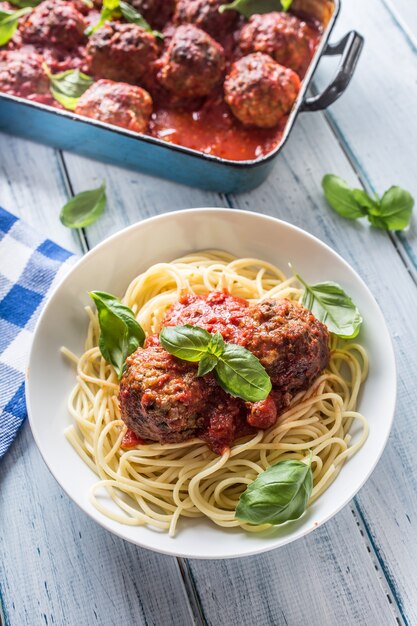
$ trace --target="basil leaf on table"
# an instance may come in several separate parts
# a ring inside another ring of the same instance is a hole
[[[322,184],[325,196],[327,200],[334,210],[341,216],[353,220],[365,216],[366,212],[362,207],[355,197],[354,192],[343,179],[333,175],[326,175],[323,179]]]
[[[69,200],[63,207],[60,215],[60,219],[64,226],[71,228],[84,228],[96,221],[101,215],[105,208],[107,197],[106,199],[105,183],[103,182],[101,186],[96,189],[81,192]]]
[[[351,299],[338,284],[330,281],[311,285],[307,283],[296,273],[297,279],[302,283],[305,288],[302,298],[302,304],[312,312],[318,320],[325,324],[332,333],[342,338],[349,339],[355,338],[359,333],[363,319],[358,309]]]
[[[94,81],[91,77],[79,71],[78,69],[74,70],[73,69],[55,74],[51,73],[48,67],[44,65],[45,72],[46,72],[50,81],[50,90],[52,95],[56,101],[69,110],[75,110],[79,99],[92,84]]]
[[[414,204],[414,200],[410,193],[398,186],[394,186],[385,192],[380,201],[377,214],[370,213],[368,218],[375,227],[391,230],[402,230],[409,225],[411,218]]]
[[[121,303],[119,299],[112,295],[105,292],[94,291],[89,294],[95,303],[97,308],[100,329],[99,348],[104,359],[109,363],[113,365],[120,380],[124,370],[126,358],[136,350],[139,346],[143,346],[145,338],[145,334],[139,323],[137,322],[131,309]]]
[[[272,389],[271,381],[266,371],[258,359],[248,350],[241,346],[233,344],[226,344],[223,352],[218,361],[215,371],[216,377],[221,387],[232,396],[239,397],[248,402],[257,402],[266,399]]]
[[[385,192],[381,199],[376,193],[374,199],[365,190],[351,188],[344,180],[337,176],[329,174],[323,177],[322,185],[325,196],[330,206],[342,217],[353,220],[366,216],[373,227],[388,230],[404,230],[410,223],[414,204],[414,200],[409,192],[397,186],[393,186]]]
[[[0,16],[0,46],[4,45],[10,41],[14,35],[17,29],[19,19],[23,16],[28,14],[33,10],[30,8],[21,8],[20,10],[14,11],[1,11]]]
[[[276,525],[298,519],[306,510],[313,489],[313,477],[311,467],[311,454],[308,463],[294,460],[287,460],[279,462],[261,473],[247,488],[240,498],[235,515],[237,519],[257,525],[266,523]]]
[[[219,6],[219,12],[222,13],[227,10],[234,10],[248,18],[255,14],[263,14],[281,10],[288,11],[292,4],[293,0],[234,0],[233,2]]]
[[[240,346],[233,344],[225,343],[220,333],[211,334],[199,326],[183,325],[164,327],[159,335],[161,344],[166,351],[180,359],[192,362],[199,362],[197,376],[203,376],[213,370],[220,386],[229,394],[250,402],[255,402],[266,399],[272,388],[269,376],[259,361],[251,352]]]

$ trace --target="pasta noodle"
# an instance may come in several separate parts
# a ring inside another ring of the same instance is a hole
[[[95,507],[105,515],[124,524],[146,525],[175,534],[180,519],[205,516],[221,527],[241,527],[250,532],[263,531],[268,525],[254,526],[235,519],[235,511],[240,495],[258,474],[277,462],[286,459],[304,459],[311,450],[314,487],[309,505],[315,501],[335,479],[345,463],[365,442],[368,432],[367,420],[356,410],[360,390],[368,371],[367,354],[361,345],[331,337],[331,357],[329,367],[307,391],[298,394],[272,428],[238,440],[221,456],[216,455],[205,443],[196,438],[177,444],[144,444],[129,450],[121,449],[121,442],[127,429],[121,418],[117,396],[119,387],[115,370],[102,357],[98,347],[99,329],[96,314],[88,307],[89,325],[84,353],[79,359],[66,348],[61,349],[77,366],[77,382],[69,398],[68,407],[74,423],[65,430],[66,436],[84,462],[96,473],[99,479],[92,488],[90,498]],[[294,277],[287,278],[279,269],[268,263],[255,259],[237,259],[223,252],[209,251],[189,255],[169,263],[156,264],[133,280],[126,292],[122,302],[131,307],[147,335],[159,332],[167,308],[176,301],[183,290],[200,294],[216,289],[227,289],[232,295],[243,297],[253,303],[265,298],[287,298],[297,302],[302,294]],[[350,432],[354,421],[362,427],[353,444]],[[109,496],[116,506],[109,504]]]

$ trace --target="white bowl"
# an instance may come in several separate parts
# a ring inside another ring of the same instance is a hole
[[[393,419],[396,393],[396,373],[394,355],[389,333],[378,305],[365,284],[348,264],[324,243],[290,224],[254,213],[225,209],[196,209],[167,214],[140,222],[110,237],[81,259],[56,289],[46,305],[37,325],[30,358],[27,399],[30,422],[35,440],[48,467],[59,483],[73,501],[104,528],[133,543],[162,553],[193,558],[227,558],[245,556],[273,549],[302,537],[328,520],[349,502],[370,476],[385,447]],[[308,510],[301,519],[261,535],[246,532],[239,529],[222,529],[204,520],[188,520],[181,523],[176,537],[147,528],[123,525],[104,516],[91,505],[88,498],[89,488],[98,479],[78,456],[64,436],[63,430],[70,422],[67,406],[67,398],[74,384],[74,370],[60,354],[60,347],[64,345],[77,354],[82,354],[87,326],[84,306],[89,303],[88,291],[101,290],[121,295],[134,277],[156,262],[169,261],[186,253],[210,248],[223,249],[239,257],[258,257],[286,269],[289,260],[300,274],[310,282],[332,280],[340,283],[358,306],[365,320],[359,338],[369,352],[370,372],[361,396],[359,410],[367,417],[370,427],[369,437],[363,448],[346,464],[334,483]]]

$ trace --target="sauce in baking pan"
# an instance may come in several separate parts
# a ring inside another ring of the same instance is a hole
[[[19,20],[19,27],[11,40],[0,49],[0,91],[59,108],[65,108],[51,96],[44,63],[52,74],[77,69],[91,76],[96,83],[79,98],[75,113],[152,136],[161,140],[227,159],[236,161],[255,160],[269,154],[280,143],[289,114],[297,96],[300,84],[319,41],[321,30],[317,23],[308,22],[289,13],[277,12],[254,16],[248,20],[234,12],[219,13],[218,8],[225,0],[164,0],[162,12],[160,0],[130,0],[135,9],[141,10],[153,27],[163,31],[164,41],[123,18],[107,22],[90,37],[85,34],[86,29],[99,20],[100,0],[95,0],[93,9],[81,0],[44,0]],[[0,1],[0,10],[14,11],[17,7]]]

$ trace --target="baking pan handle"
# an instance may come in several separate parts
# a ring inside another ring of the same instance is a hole
[[[328,44],[323,54],[329,56],[342,55],[341,61],[336,76],[329,86],[321,93],[317,95],[306,99],[301,107],[301,111],[316,111],[325,109],[336,101],[344,92],[347,88],[353,76],[364,45],[364,37],[355,31],[351,31],[344,36],[340,41],[334,44]]]

